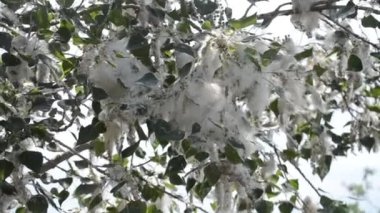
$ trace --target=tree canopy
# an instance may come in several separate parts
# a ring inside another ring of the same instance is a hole
[[[69,212],[70,203],[87,212],[221,212],[255,212],[263,213],[277,211],[284,213],[300,210],[306,212],[348,212],[350,206],[315,187],[302,172],[298,162],[305,161],[321,179],[327,176],[336,156],[344,156],[353,151],[376,151],[380,142],[380,77],[379,68],[380,52],[376,32],[380,25],[380,5],[378,1],[338,0],[328,1],[306,0],[280,1],[271,12],[261,13],[261,7],[273,2],[248,0],[251,5],[237,18],[227,1],[215,0],[84,0],[80,1],[68,0],[0,0],[0,48],[1,52],[0,83],[0,212],[15,208],[19,212],[47,212],[48,208],[60,212]],[[290,36],[280,38],[266,33],[266,29],[276,18],[285,17],[306,39],[301,46]],[[299,193],[299,181],[289,172],[290,168],[298,172],[320,198],[319,204]],[[350,131],[337,134],[330,122],[334,112],[348,112],[349,121],[345,125]],[[283,141],[273,139],[278,134],[283,135]]]

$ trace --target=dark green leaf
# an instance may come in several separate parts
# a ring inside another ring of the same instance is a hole
[[[50,26],[48,14],[48,10],[47,12],[48,7],[43,6],[39,6],[36,12],[35,11],[34,17],[36,21],[38,28],[42,29],[43,28],[49,28]]]
[[[127,205],[120,213],[146,213],[147,208],[147,204],[145,202],[138,200],[134,201],[130,201]]]
[[[18,207],[15,213],[27,213],[27,208],[23,207],[19,207],[19,209]]]
[[[74,2],[74,0],[57,0],[57,2],[61,7],[65,8],[69,8]]]
[[[75,166],[79,168],[79,169],[83,169],[88,167],[89,166],[89,162],[86,160],[81,160],[77,161],[74,161]]]
[[[148,201],[155,201],[163,195],[163,192],[157,187],[151,187],[147,184],[146,183],[141,191],[141,193],[143,198]]]
[[[237,30],[248,27],[257,23],[257,15],[255,14],[253,15],[236,20],[233,20],[235,19],[229,21],[229,25],[234,29]]]
[[[64,27],[61,27],[56,31],[54,39],[57,41],[64,43],[66,43],[70,41],[72,33],[70,30]]]
[[[123,158],[129,157],[129,156],[133,155],[135,151],[136,151],[139,146],[139,144],[141,143],[137,142],[124,149],[121,154]]]
[[[327,69],[322,67],[320,64],[315,64],[317,65],[314,65],[313,69],[316,73],[318,76],[319,77],[323,75],[327,70]]]
[[[334,201],[327,197],[322,195],[320,199],[320,203],[324,208],[325,209],[331,209],[334,205]]]
[[[9,52],[11,47],[11,43],[13,38],[12,37],[9,33],[4,32],[0,32],[0,48],[2,48]]]
[[[143,77],[138,80],[137,79],[137,83],[139,83],[143,85],[144,86],[148,87],[152,87],[156,85],[157,85],[158,81],[158,80],[153,73],[148,73],[143,76]]]
[[[371,136],[366,136],[364,137],[359,140],[361,145],[362,145],[366,148],[369,153],[375,144],[375,138]]]
[[[193,178],[188,178],[186,184],[186,191],[189,192],[195,184],[196,182],[197,181]]]
[[[269,108],[276,116],[277,118],[279,114],[278,103],[278,99],[276,99],[270,103]]]
[[[372,106],[367,106],[367,109],[374,112],[380,113],[380,105],[370,105]]]
[[[0,189],[3,194],[13,196],[11,195],[16,195],[17,191],[15,187],[7,182],[5,181],[0,181]]]
[[[155,134],[158,140],[168,141],[172,140],[176,141],[180,140],[184,138],[185,134],[184,132],[178,129],[176,129],[170,124],[164,120],[160,119],[155,123],[155,129],[154,127]]]
[[[104,132],[102,128],[99,128],[103,125],[96,126],[101,123],[95,124],[97,125],[91,124],[85,127],[82,126],[80,129],[77,143],[76,145],[84,144],[85,143],[89,141],[96,140],[94,139],[98,138],[99,134]],[[104,123],[103,124],[104,126]]]
[[[274,208],[274,204],[272,202],[265,200],[260,200],[255,203],[255,210],[256,208],[257,212],[262,213],[272,213]]]
[[[0,181],[2,181],[6,179],[12,172],[15,167],[14,166],[12,162],[8,161],[3,159],[4,160],[0,160]]]
[[[251,172],[257,171],[256,170],[258,166],[258,162],[255,160],[250,159],[246,159],[244,163],[244,164],[250,168]]]
[[[200,132],[201,128],[200,124],[196,123],[195,122],[192,126],[192,131],[191,132],[192,134],[196,134],[196,133]]]
[[[242,163],[242,160],[239,154],[236,149],[229,144],[227,144],[224,149],[225,153],[225,154],[227,158],[231,163],[236,164]]]
[[[192,62],[189,62],[179,69],[179,77],[182,78],[186,77],[190,72],[193,64]]]
[[[92,95],[95,101],[96,100],[98,101],[101,100],[108,98],[108,95],[103,89],[95,87],[92,87]]]
[[[35,213],[46,213],[48,209],[48,202],[44,196],[40,195],[33,195],[27,202],[27,207],[30,212]]]
[[[363,69],[363,65],[361,59],[357,56],[353,54],[351,55],[350,56],[348,60],[347,70],[349,71],[353,71],[358,72],[362,70]]]
[[[294,207],[294,205],[292,203],[288,202],[281,202],[281,203],[278,208],[279,208],[280,212],[283,213],[291,213]]]
[[[178,174],[174,173],[170,173],[169,176],[170,183],[174,185],[185,185],[185,183],[184,179],[179,176]]]
[[[204,15],[212,13],[218,8],[218,6],[216,2],[212,0],[194,0],[194,4],[198,12],[202,15]]]
[[[82,184],[78,186],[75,190],[74,194],[77,196],[79,196],[85,194],[91,194],[95,192],[95,190],[97,190],[100,186],[97,184]]]
[[[328,173],[329,172],[332,160],[332,156],[328,155],[326,155],[322,157],[317,168],[316,169],[318,175],[321,179],[322,181],[325,178]]]
[[[71,177],[66,177],[68,178],[63,178],[51,181],[53,182],[51,183],[59,183],[63,188],[67,188],[72,184],[73,180],[73,178]]]
[[[283,150],[281,153],[281,157],[285,160],[289,160],[288,161],[294,160],[297,156],[298,158],[298,154],[297,151],[296,151],[292,149],[285,149],[287,150]]]
[[[28,168],[34,172],[38,173],[40,170],[42,166],[43,160],[43,156],[40,152],[32,151],[23,151],[18,157],[19,160],[21,164],[25,165]]]
[[[380,60],[380,52],[372,52],[369,54],[373,57],[378,58],[376,59]]]
[[[16,56],[11,54],[7,52],[6,52],[2,54],[2,61],[5,65],[6,66],[16,66],[20,64],[21,64],[21,60],[17,57]]]
[[[180,156],[173,157],[168,163],[166,171],[166,174],[182,172],[181,171],[186,167],[187,163],[185,159],[182,155],[178,155]]]
[[[380,28],[380,22],[375,18],[371,15],[364,17],[361,22],[363,27],[374,28]]]
[[[311,49],[307,49],[299,53],[298,53],[295,55],[294,56],[297,61],[299,61],[306,58],[311,57],[313,54],[313,48],[309,48]]]
[[[62,205],[62,204],[68,197],[70,193],[66,190],[61,191],[58,195],[58,202],[60,205],[61,207]]]
[[[92,198],[90,203],[88,207],[89,210],[91,210],[95,207],[100,203],[102,202],[102,196],[101,194],[97,194],[96,196]]]
[[[211,190],[212,188],[212,187],[209,182],[205,181],[206,182],[196,184],[194,190],[196,194],[200,199],[202,202],[203,200]]]
[[[357,14],[357,6],[350,0],[346,5],[346,6],[339,10],[336,15],[336,18],[343,18],[343,19],[347,17],[350,18],[355,18]]]
[[[216,184],[221,176],[222,173],[221,172],[215,162],[213,162],[206,166],[203,171],[206,179],[209,183],[212,186]]]
[[[209,157],[209,153],[205,152],[200,152],[196,153],[194,157],[196,158],[194,159],[196,159],[200,162],[204,161],[205,160]]]

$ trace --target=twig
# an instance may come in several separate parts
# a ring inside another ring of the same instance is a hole
[[[292,163],[290,164],[293,165],[293,166],[299,173],[310,186],[315,192],[320,198],[322,196],[318,190],[311,182],[306,176],[299,168],[299,167]]]
[[[47,162],[41,167],[40,173],[44,173],[54,168],[59,164],[66,160],[67,160],[72,157],[78,153],[82,152],[82,151],[90,149],[95,145],[95,141],[94,141],[87,143],[77,146],[73,149],[69,148],[75,152],[68,151],[70,152],[66,152]]]
[[[247,17],[248,14],[250,10],[254,5],[254,3],[251,3],[250,5],[246,10],[243,16],[241,17],[243,18]]]
[[[371,42],[355,33],[353,31],[342,25],[336,21],[334,20],[330,17],[320,12],[320,14],[330,21],[334,23],[336,25],[342,29],[346,32],[350,34],[356,38],[367,44],[368,44],[376,48],[376,49],[380,49],[380,46],[376,45],[376,44]]]

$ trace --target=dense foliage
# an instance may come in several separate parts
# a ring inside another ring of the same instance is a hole
[[[251,5],[239,19],[223,0],[111,0],[82,1],[66,0],[48,1],[0,0],[0,41],[1,55],[0,82],[0,212],[15,208],[19,212],[47,212],[47,209],[67,212],[72,203],[86,212],[193,212],[232,212],[243,211],[272,212],[276,208],[281,212],[291,212],[297,209],[307,212],[348,212],[350,206],[329,196],[308,182],[320,199],[319,205],[298,192],[299,183],[288,171],[291,166],[307,180],[299,166],[299,161],[307,161],[315,173],[322,179],[327,175],[336,156],[344,156],[354,150],[376,151],[380,141],[379,128],[380,99],[379,47],[373,36],[365,36],[364,31],[374,34],[379,27],[380,4],[376,1],[338,1],[295,0],[281,4],[270,13],[260,13],[260,7],[268,3],[250,0]],[[278,38],[265,34],[265,29],[279,16],[286,17],[308,39],[304,46],[297,46],[291,37]],[[350,116],[346,125],[351,131],[337,134],[329,121],[336,111],[348,112]],[[282,142],[272,139],[279,134],[283,136]]]

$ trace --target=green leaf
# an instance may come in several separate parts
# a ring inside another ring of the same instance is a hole
[[[255,14],[253,15],[236,20],[233,19],[229,21],[229,25],[234,29],[237,30],[248,27],[248,26],[255,25],[257,22],[257,15]]]
[[[57,2],[61,7],[65,8],[69,8],[74,2],[74,0],[57,0]]]
[[[255,203],[255,210],[256,208],[257,212],[262,213],[272,213],[274,208],[274,204],[272,202],[265,200],[260,200]]]
[[[380,28],[380,22],[375,18],[371,15],[364,17],[361,21],[363,27],[372,28]]]
[[[74,193],[77,197],[78,196],[86,194],[91,194],[95,192],[95,190],[96,190],[100,187],[99,184],[82,184],[80,185],[75,189]]]
[[[299,53],[298,53],[295,55],[294,56],[297,61],[299,61],[306,58],[313,56],[313,48],[309,48],[311,49],[307,49]]]
[[[62,190],[58,195],[58,202],[61,207],[62,205],[62,204],[68,197],[70,193],[66,190]]]
[[[147,184],[145,184],[142,189],[141,192],[143,198],[148,201],[155,201],[163,195],[162,189],[161,191],[160,188],[156,187],[151,187]]]
[[[322,181],[325,178],[328,173],[329,172],[332,160],[332,156],[328,155],[326,155],[322,157],[318,163],[319,163],[318,167],[316,169],[318,175],[321,179]]]
[[[40,152],[32,151],[23,151],[18,157],[19,160],[21,164],[22,164],[31,170],[36,173],[39,173],[40,169],[41,169],[43,161],[43,156]]]
[[[173,140],[176,141],[180,140],[184,138],[185,134],[184,132],[178,129],[174,128],[174,126],[173,126],[164,120],[160,119],[158,119],[156,123],[154,128],[155,134],[158,140],[169,141]]]
[[[221,172],[215,162],[213,162],[211,163],[205,167],[203,171],[206,179],[209,183],[212,186],[216,184],[221,176],[222,173]]]
[[[137,142],[124,149],[121,154],[123,158],[129,157],[129,156],[133,155],[135,151],[136,151],[139,146],[140,142]]]
[[[144,86],[149,87],[153,87],[158,84],[158,79],[156,78],[154,74],[149,72],[150,73],[147,73],[142,77],[138,80],[135,82],[141,84]]]
[[[355,18],[357,15],[357,6],[352,2],[354,1],[350,0],[346,5],[346,6],[339,10],[336,15],[336,18],[341,18],[343,19],[347,17],[350,18]]]
[[[83,169],[88,167],[89,166],[89,162],[86,160],[77,160],[79,161],[74,161],[75,166],[79,168],[79,169]]]
[[[380,87],[375,87],[368,91],[366,91],[366,95],[369,97],[379,98],[380,96]]]
[[[36,22],[39,29],[45,29],[50,27],[49,19],[48,14],[48,10],[47,12],[48,7],[43,6],[39,6],[34,15],[34,18]]]
[[[27,208],[23,207],[19,207],[19,209],[18,207],[15,213],[27,213]]]
[[[350,71],[358,72],[362,70],[363,69],[363,65],[361,59],[356,55],[352,54],[352,56],[351,54],[348,60],[347,70]]]
[[[196,184],[194,188],[194,190],[196,194],[200,199],[202,202],[203,200],[211,190],[212,188],[212,187],[209,183],[208,181],[204,181],[206,182]]]
[[[320,199],[320,203],[323,207],[325,209],[331,209],[334,205],[334,201],[327,197],[322,195]]]
[[[100,140],[96,140],[94,146],[95,155],[97,156],[101,156],[106,150],[106,146],[105,142]]]
[[[13,38],[9,33],[4,32],[0,32],[0,48],[2,48],[9,52],[11,47],[11,43]]]
[[[276,116],[277,118],[279,114],[278,102],[278,98],[276,99],[270,103],[269,108]]]
[[[372,106],[367,106],[367,109],[374,112],[380,113],[380,105],[370,105]]]
[[[46,213],[48,209],[48,202],[46,198],[44,196],[40,195],[33,195],[27,202],[27,207],[30,212],[35,213]]]
[[[239,154],[235,148],[234,148],[229,144],[227,144],[224,149],[225,153],[226,156],[229,161],[234,164],[238,164],[243,162]]]
[[[148,140],[148,138],[141,127],[138,121],[139,120],[136,120],[134,126],[137,132],[139,139],[140,140]]]
[[[82,126],[80,129],[77,143],[76,145],[84,144],[85,143],[96,139],[99,137],[100,133],[104,133],[106,131],[105,126],[106,125],[102,122],[98,122],[95,124],[91,124],[85,127]]]
[[[218,4],[215,1],[211,0],[194,0],[194,4],[198,12],[202,15],[206,15],[212,13],[218,8]]]
[[[175,173],[181,172],[186,167],[187,163],[185,159],[182,155],[178,155],[180,156],[173,157],[173,158],[169,160],[166,171],[166,174]]]
[[[208,30],[212,30],[213,25],[211,21],[207,20],[205,21],[204,22],[201,27],[203,28],[201,29]]]
[[[322,76],[327,70],[327,69],[323,67],[319,64],[315,64],[317,65],[314,65],[313,69],[316,73],[318,77]]]
[[[281,153],[281,157],[285,160],[289,160],[288,161],[294,160],[297,156],[298,158],[298,154],[295,150],[291,149],[285,149],[287,150],[283,150]]]
[[[134,201],[130,201],[127,205],[120,213],[146,213],[147,208],[147,204],[145,202],[138,200]]]
[[[14,166],[12,162],[8,161],[3,159],[4,160],[0,160],[0,181],[3,181],[11,174],[15,167]]]
[[[288,202],[281,202],[281,203],[278,208],[279,208],[280,212],[283,213],[291,213],[294,207],[294,205],[292,203]]]
[[[196,182],[197,181],[193,178],[188,178],[186,184],[186,191],[188,192],[192,189]]]
[[[359,140],[361,145],[362,145],[366,148],[369,153],[375,144],[375,138],[371,136],[366,136],[364,137]]]
[[[90,203],[88,207],[88,210],[91,210],[95,207],[100,203],[102,202],[102,196],[101,194],[97,194],[96,196],[92,198]]]
[[[17,57],[16,56],[11,54],[7,52],[6,52],[4,53],[3,53],[1,57],[2,61],[3,62],[5,66],[16,66],[21,64],[21,60]]]
[[[194,158],[198,160],[200,162],[204,161],[205,160],[209,157],[209,153],[205,152],[199,152],[195,154]]]
[[[299,186],[298,179],[290,179],[289,181],[288,179],[288,183],[294,190],[298,190],[299,188]]]
[[[108,98],[108,95],[102,88],[92,87],[92,93],[93,99],[98,101]]]
[[[72,34],[72,32],[67,28],[63,27],[59,27],[57,31],[55,33],[54,39],[57,41],[64,43],[66,43],[70,41]]]
[[[52,183],[58,183],[64,188],[68,188],[72,183],[73,182],[73,178],[72,177],[68,177],[66,178],[62,178],[55,180],[52,181]]]
[[[184,179],[179,176],[178,174],[174,173],[170,173],[169,176],[170,183],[174,185],[185,185],[185,183]]]

